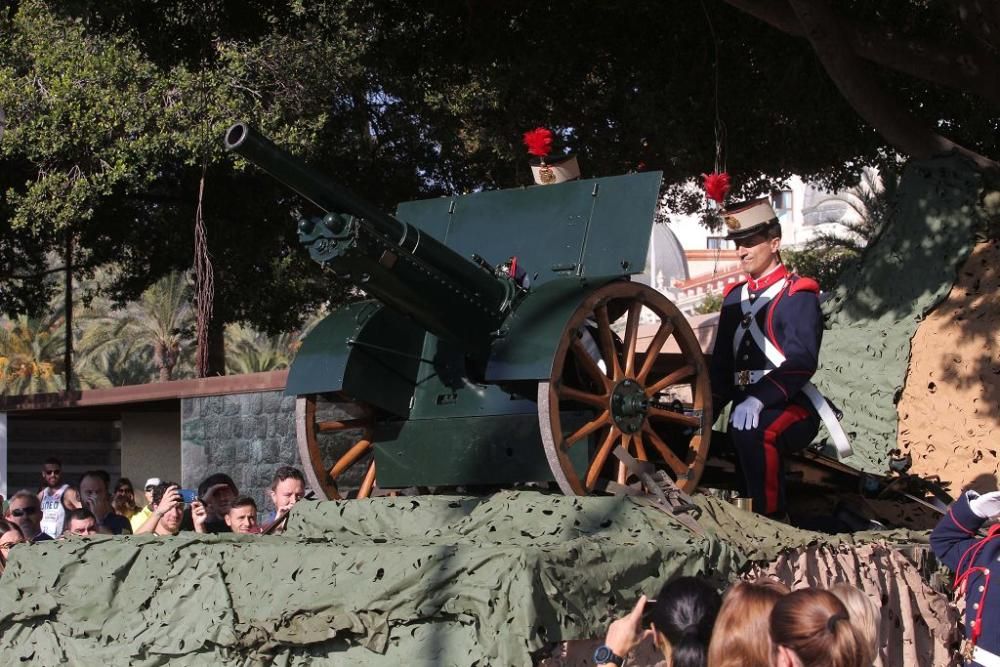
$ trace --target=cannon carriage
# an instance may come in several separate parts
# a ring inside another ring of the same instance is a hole
[[[712,420],[707,366],[694,333],[678,309],[662,293],[629,279],[643,270],[662,177],[653,172],[402,203],[391,216],[323,177],[241,122],[227,131],[225,147],[251,161],[316,205],[322,214],[299,220],[298,235],[313,259],[363,290],[370,299],[342,307],[320,322],[305,339],[289,372],[286,394],[297,396],[297,436],[310,485],[328,498],[361,497],[398,488],[553,482],[567,495],[621,490],[637,482],[611,452],[618,446],[666,471],[683,491],[697,486],[708,450]]]

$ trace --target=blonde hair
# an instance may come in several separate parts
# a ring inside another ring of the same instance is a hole
[[[820,589],[808,588],[794,591],[777,601],[770,615],[770,635],[775,649],[780,646],[785,647],[793,652],[805,667],[871,667],[864,660],[869,650],[861,634],[850,621],[847,609],[833,593]]]
[[[845,583],[839,583],[830,587],[830,591],[843,603],[847,610],[851,624],[858,630],[865,642],[865,648],[870,650],[870,654],[866,658],[866,665],[872,665],[878,656],[879,648],[879,625],[880,619],[877,609],[866,594],[857,588]]]
[[[788,587],[776,580],[763,578],[752,582],[739,582],[732,586],[724,596],[708,651],[708,667],[768,667],[770,663],[771,649],[768,627],[769,616],[777,601],[789,593]]]

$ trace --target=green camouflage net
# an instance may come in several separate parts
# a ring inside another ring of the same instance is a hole
[[[696,536],[665,514],[634,499],[609,497],[566,497],[527,492],[503,492],[489,498],[407,497],[341,502],[300,502],[285,536],[102,537],[51,542],[15,550],[0,584],[0,662],[7,664],[163,665],[174,661],[186,665],[529,665],[540,650],[560,641],[600,636],[615,613],[628,608],[642,592],[652,595],[669,577],[706,574],[723,586],[756,560],[771,561],[784,549],[819,544],[848,545],[877,536],[831,537],[779,525],[711,498],[699,498],[707,536]],[[921,541],[904,532],[877,535],[879,540]]]
[[[979,203],[982,185],[981,176],[968,161],[958,157],[946,157],[907,164],[897,193],[893,218],[884,233],[867,248],[858,264],[847,269],[838,288],[824,306],[829,330],[825,332],[821,355],[821,367],[813,381],[845,414],[842,425],[853,443],[854,454],[844,462],[868,472],[886,473],[890,451],[896,447],[897,414],[896,407],[906,374],[910,351],[910,341],[923,317],[948,295],[958,271],[970,253],[976,230],[984,227],[984,214]],[[832,454],[835,449],[828,443],[825,448]],[[821,441],[829,439],[823,429]]]

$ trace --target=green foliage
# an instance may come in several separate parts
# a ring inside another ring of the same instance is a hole
[[[243,374],[279,370],[288,368],[298,344],[295,335],[286,333],[276,336],[269,336],[239,324],[230,324],[226,330],[226,367],[227,373]]]
[[[859,202],[856,211],[860,216],[860,221],[845,224],[845,234],[835,234],[828,232],[819,233],[800,249],[783,249],[781,253],[784,261],[790,268],[801,275],[813,277],[824,291],[832,290],[845,269],[860,256],[861,252],[885,227],[891,219],[900,176],[896,171],[884,170],[880,176],[869,171],[864,174],[860,185],[854,190]]]
[[[142,377],[142,368],[146,368],[144,383],[154,379],[165,381],[177,378],[179,374],[189,374],[191,369],[193,314],[191,303],[191,285],[184,274],[174,273],[168,275],[146,290],[138,301],[127,304],[123,309],[116,309],[106,302],[94,303],[81,322],[83,332],[78,345],[77,366],[103,371],[111,384],[125,383]]]
[[[720,311],[722,307],[723,299],[722,295],[712,292],[707,295],[698,306],[694,307],[694,313],[700,315],[715,313]]]
[[[442,3],[423,5],[397,0],[323,0],[318,2],[109,0],[21,0],[0,13],[0,131],[0,279],[0,307],[10,313],[39,312],[52,294],[52,284],[40,278],[71,235],[78,279],[109,263],[121,269],[101,289],[118,306],[135,299],[160,278],[192,265],[194,211],[204,173],[204,213],[216,280],[215,311],[219,323],[244,322],[269,335],[300,328],[303,318],[324,303],[348,299],[349,289],[306,259],[295,238],[295,213],[315,211],[259,171],[222,153],[221,134],[233,120],[246,119],[332,177],[387,209],[402,200],[530,183],[520,133],[539,124],[561,129],[581,157],[585,175],[607,175],[640,168],[663,170],[674,208],[698,209],[702,196],[671,188],[713,167],[716,115],[726,123],[725,157],[736,182],[733,198],[758,194],[794,172],[833,187],[853,182],[861,165],[890,163],[896,158],[845,102],[803,40],[789,39],[716,0],[707,1],[704,14],[681,2],[598,3],[576,12],[559,3]],[[995,113],[959,95],[940,95],[890,77],[885,84],[903,92],[925,118],[947,123],[963,139],[985,154],[996,153]],[[932,14],[897,10],[910,30]],[[850,3],[849,12],[868,12],[861,3]]]
[[[0,324],[0,395],[32,393],[47,393],[61,390],[64,386],[63,368],[64,338],[62,332],[63,320],[61,316],[50,315],[40,318],[21,316],[14,320]]]

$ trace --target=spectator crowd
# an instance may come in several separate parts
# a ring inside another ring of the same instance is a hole
[[[61,460],[52,457],[43,463],[41,489],[37,492],[25,489],[15,492],[6,503],[0,496],[0,574],[2,574],[11,549],[20,544],[31,544],[56,539],[86,538],[97,534],[118,535],[136,534],[175,535],[183,531],[202,533],[238,533],[255,534],[280,532],[293,506],[306,495],[306,481],[300,470],[289,466],[280,466],[274,474],[270,494],[274,509],[267,522],[259,523],[257,502],[251,497],[241,494],[231,477],[223,473],[215,473],[204,479],[195,490],[183,489],[175,482],[150,477],[143,486],[143,505],[139,507],[132,482],[123,476],[112,487],[110,475],[104,469],[84,472],[77,487],[64,482]]]
[[[804,588],[792,591],[778,581],[766,579],[733,584],[722,596],[710,583],[695,577],[680,577],[667,583],[654,600],[641,596],[631,612],[610,624],[603,644],[594,656],[595,665],[622,665],[640,642],[649,638],[663,656],[666,667],[869,667],[879,655],[879,611],[864,592],[843,583],[826,589]],[[57,539],[86,539],[98,534],[172,536],[181,532],[262,534],[281,531],[293,506],[306,495],[306,479],[297,468],[282,465],[274,473],[269,493],[274,509],[264,524],[259,523],[256,500],[240,493],[232,478],[222,472],[209,475],[192,491],[173,482],[150,477],[143,486],[141,507],[130,479],[120,478],[114,486],[106,470],[84,472],[76,488],[63,481],[61,461],[50,457],[41,468],[42,485],[40,491],[19,490],[4,504],[0,526],[0,576],[13,547]],[[969,490],[950,507],[930,537],[931,546],[941,561],[956,573],[956,587],[967,594],[965,655],[969,665],[1000,666],[1000,588],[989,589],[990,569],[1000,558],[1000,491],[980,495]]]

